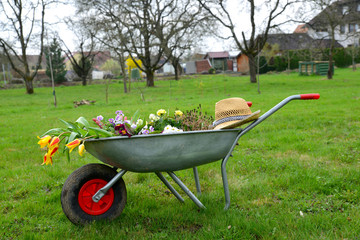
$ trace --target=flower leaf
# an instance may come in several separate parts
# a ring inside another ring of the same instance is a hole
[[[76,120],[76,124],[77,122],[80,126],[81,127],[85,127],[87,130],[90,126],[89,123],[84,117],[80,117]]]
[[[42,137],[46,135],[57,135],[62,134],[60,133],[67,131],[61,128],[53,128],[55,129],[51,129],[46,132],[40,136]]]
[[[131,128],[130,124],[126,123],[124,123],[124,126],[128,134],[133,135],[135,135],[135,133],[133,129]]]
[[[110,137],[114,135],[113,134],[105,130],[97,128],[91,127],[88,128],[90,129],[96,133],[100,135],[102,135],[106,137]]]
[[[137,110],[132,117],[130,122],[131,124],[136,123],[137,119],[138,121],[139,115],[139,110]]]
[[[71,132],[70,136],[68,137],[70,138],[68,138],[66,143],[69,143],[73,141],[74,139],[75,141],[75,139],[79,134],[76,132]]]
[[[68,162],[70,162],[70,157],[69,148],[67,148],[66,145],[64,149]]]
[[[65,121],[61,119],[58,119],[65,124],[68,128],[68,129],[73,130],[78,130],[78,126],[75,125],[75,124]]]

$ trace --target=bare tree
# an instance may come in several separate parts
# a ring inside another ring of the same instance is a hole
[[[116,12],[117,18],[122,18],[122,13],[114,7],[114,9],[110,6],[108,6],[109,1],[97,1],[77,0],[76,4],[77,10],[77,14],[85,15],[82,19],[83,24],[82,28],[87,30],[89,32],[93,32],[92,36],[100,43],[104,46],[112,51],[117,57],[121,70],[123,77],[124,89],[124,93],[128,93],[127,84],[127,73],[126,69],[125,64],[126,57],[125,56],[126,50],[123,43],[123,40],[126,39],[126,34],[119,25],[119,22],[115,23],[113,22],[113,18],[106,13],[105,9],[109,10]]]
[[[77,51],[73,52],[68,48],[64,41],[62,41],[66,49],[65,53],[71,64],[74,71],[82,80],[82,85],[85,86],[87,85],[87,79],[91,73],[95,57],[98,52],[94,50],[97,44],[95,37],[96,32],[92,32],[85,28],[86,24],[85,18],[79,17],[75,19],[67,19],[67,24],[72,30],[76,37],[76,41],[78,45],[77,47]]]
[[[247,29],[243,29],[246,24],[240,24],[235,21],[236,17],[225,4],[228,3],[224,0],[198,0],[201,5],[223,26],[229,31],[227,36],[233,40],[239,50],[248,57],[249,61],[250,75],[250,82],[255,83],[257,82],[256,77],[256,57],[262,50],[266,42],[270,30],[277,28],[282,24],[274,21],[285,12],[285,10],[295,1],[287,0],[282,1],[280,0],[267,0],[263,1],[247,0],[238,1],[236,6],[244,6],[248,7],[247,12],[242,14],[248,14],[251,27],[249,35]],[[263,11],[259,12],[261,8]]]
[[[168,2],[169,8],[166,16],[159,15],[155,23],[155,34],[160,41],[164,50],[164,54],[171,63],[175,71],[175,79],[178,80],[179,73],[181,74],[182,70],[180,63],[181,58],[185,52],[196,46],[205,36],[209,34],[211,30],[214,30],[214,23],[210,21],[213,20],[207,13],[205,15],[200,5],[196,2],[189,0],[173,0]],[[157,1],[157,5],[162,2]]]
[[[14,0],[0,1],[0,14],[4,20],[1,24],[2,33],[0,37],[0,46],[7,57],[14,71],[18,73],[23,79],[25,83],[27,93],[30,94],[34,93],[33,85],[33,81],[40,67],[43,53],[43,43],[45,27],[45,10],[49,2],[45,2],[44,0],[32,1]],[[33,50],[37,49],[38,55],[36,63],[32,71],[29,64],[28,53],[29,49]]]
[[[159,69],[171,58],[176,63],[174,48],[172,44],[177,42],[173,39],[177,36],[182,37],[186,31],[185,25],[189,26],[191,25],[181,21],[179,17],[189,15],[190,11],[187,12],[182,9],[191,10],[193,5],[185,6],[182,0],[113,0],[91,1],[77,0],[81,5],[90,6],[93,12],[97,12],[97,20],[108,23],[102,25],[104,34],[107,38],[116,39],[113,43],[123,46],[123,50],[134,60],[137,58],[141,60],[142,66],[137,67],[146,74],[147,81],[146,85],[150,87],[154,85],[154,72]],[[161,35],[164,29],[172,31],[165,36]],[[164,44],[164,40],[169,40],[168,44]],[[190,0],[185,3],[190,4]],[[163,59],[164,55],[168,58]],[[189,48],[184,45],[183,47]]]

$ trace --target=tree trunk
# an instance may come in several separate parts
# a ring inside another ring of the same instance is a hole
[[[333,70],[333,51],[332,47],[330,47],[329,60],[329,66],[327,74],[327,79],[330,79],[328,80],[332,79],[333,73],[332,68]]]
[[[182,68],[180,64],[179,65],[179,61],[175,61],[173,65],[175,73],[175,80],[179,80],[179,75],[183,74],[182,73]]]
[[[82,79],[82,85],[85,86],[87,85],[87,78],[86,80],[87,76],[86,75],[84,76],[83,74]]]
[[[353,46],[352,48],[352,70],[355,71],[356,71],[356,67],[355,56],[355,50]]]
[[[26,92],[28,94],[33,94],[34,92],[33,86],[33,82],[32,80],[34,79],[29,80],[31,79],[27,79],[25,80]]]
[[[172,65],[174,69],[175,79],[175,80],[179,80],[179,74],[181,74],[181,72],[179,70],[179,63],[178,61],[174,61]]]
[[[152,71],[148,71],[147,73],[146,71],[147,81],[147,85],[145,86],[150,87],[154,87],[154,72]]]
[[[254,57],[255,56],[250,55],[248,56],[249,66],[250,81],[251,83],[255,83],[257,82],[256,75],[256,63]]]
[[[122,75],[124,76],[123,79],[124,89],[124,93],[125,93],[129,92],[127,90],[127,79],[126,75]]]

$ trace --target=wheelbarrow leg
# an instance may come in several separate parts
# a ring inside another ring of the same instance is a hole
[[[199,181],[199,177],[197,167],[194,167],[193,170],[195,181],[197,193],[199,195],[201,195],[201,187]]]
[[[205,209],[205,207],[200,201],[186,186],[173,172],[168,172],[168,173],[170,176],[180,187],[189,197],[198,207]]]
[[[155,173],[159,178],[168,188],[179,201],[184,202],[184,200],[181,196],[173,187],[165,178],[160,172],[155,172]]]
[[[226,167],[227,159],[229,158],[225,158],[222,162],[221,167],[222,177],[224,190],[225,196],[225,205],[224,210],[225,210],[229,209],[230,205],[230,195],[228,182],[227,178]]]
[[[92,200],[95,202],[99,202],[99,201],[107,192],[127,171],[126,170],[122,170],[116,174],[105,186],[100,189],[92,196]]]

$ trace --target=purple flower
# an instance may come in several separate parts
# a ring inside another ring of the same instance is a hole
[[[154,131],[154,127],[152,126],[150,126],[149,129],[150,132],[153,132]]]
[[[104,119],[102,115],[99,115],[99,117],[98,115],[96,119],[99,121],[102,121]]]
[[[115,118],[115,121],[119,122],[117,121],[122,121],[123,120],[123,116],[119,115],[118,114]]]
[[[115,113],[118,115],[123,115],[123,112],[121,110],[117,110]]]
[[[148,134],[149,134],[149,130],[142,130],[142,132],[141,133],[145,135]]]
[[[114,120],[115,119],[112,118],[108,119],[109,123],[114,124]]]

